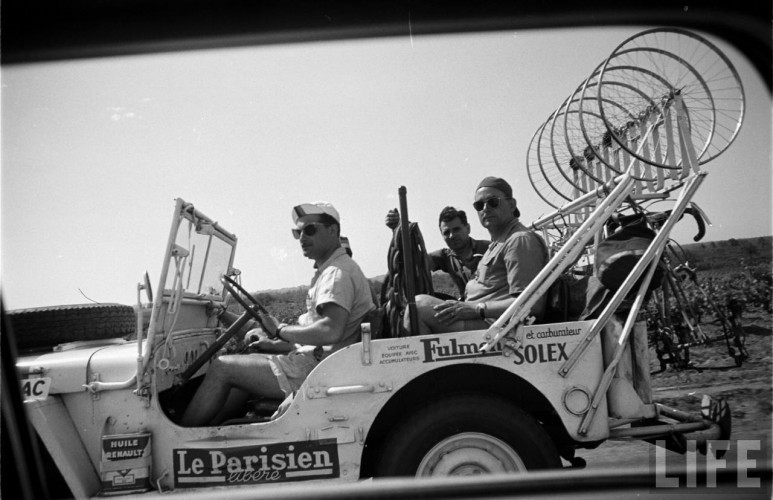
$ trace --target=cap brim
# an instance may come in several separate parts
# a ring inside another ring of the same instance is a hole
[[[332,217],[337,221],[341,220],[333,208],[332,210],[325,207],[321,207],[315,204],[307,203],[294,206],[292,213],[293,223],[297,224],[298,220],[303,217],[313,215],[327,215]]]

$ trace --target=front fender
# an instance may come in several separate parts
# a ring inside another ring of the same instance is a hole
[[[73,422],[60,396],[51,396],[45,400],[25,403],[25,408],[29,419],[47,451],[50,455],[67,484],[75,498],[81,498],[95,496],[99,491],[101,486],[98,472],[93,465],[88,453]]]

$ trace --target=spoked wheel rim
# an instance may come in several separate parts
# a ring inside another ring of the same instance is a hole
[[[710,42],[697,34],[681,29],[666,29],[658,28],[639,33],[620,44],[603,64],[599,78],[598,97],[621,103],[625,101],[640,109],[647,109],[648,103],[632,104],[640,99],[630,94],[624,95],[605,83],[611,79],[619,81],[631,78],[632,84],[649,95],[664,98],[673,93],[680,94],[689,112],[689,131],[700,165],[705,164],[726,150],[735,139],[740,129],[745,112],[745,93],[737,71],[726,55]],[[621,140],[620,145],[634,156],[654,166],[672,169],[679,167],[680,155],[676,154],[672,159],[659,161],[641,156],[632,149],[630,145]],[[600,103],[601,113],[611,130],[615,129],[616,125],[607,112],[608,108]],[[660,134],[664,133],[665,127],[660,127]]]
[[[554,208],[559,208],[564,204],[572,200],[570,196],[564,194],[560,188],[556,188],[554,182],[559,181],[556,171],[553,175],[553,180],[551,180],[542,165],[543,158],[547,153],[540,150],[543,141],[542,136],[544,132],[546,125],[551,122],[553,116],[546,121],[534,135],[530,143],[527,158],[527,172],[529,179],[537,194],[547,203]],[[547,156],[543,161],[548,161]]]
[[[519,454],[503,441],[491,435],[473,432],[467,432],[450,436],[437,444],[428,452],[420,463],[415,477],[445,476],[468,476],[512,472],[525,472],[527,468]]]

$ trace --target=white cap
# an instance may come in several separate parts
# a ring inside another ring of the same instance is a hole
[[[338,212],[330,203],[320,201],[312,203],[306,203],[295,206],[292,211],[293,224],[297,224],[299,218],[309,215],[328,215],[332,217],[340,224],[340,216]]]

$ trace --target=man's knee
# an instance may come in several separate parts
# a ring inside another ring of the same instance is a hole
[[[417,321],[419,323],[424,323],[435,314],[434,307],[440,300],[430,295],[420,294],[415,297]],[[418,332],[412,332],[411,328],[410,309],[406,309],[403,320],[403,325],[406,331],[413,335],[420,333]]]
[[[444,301],[433,296],[429,295],[420,295],[416,297],[417,313],[420,322],[434,322],[436,313],[435,306],[444,302]]]
[[[207,370],[207,374],[221,372],[227,365],[224,358],[228,356],[220,356],[215,358],[211,359],[210,364]]]
[[[224,355],[212,359],[209,367],[207,370],[207,377],[213,377],[223,380],[227,380],[235,377],[238,378],[242,360],[240,355]]]
[[[427,310],[425,309],[431,308],[439,302],[440,300],[430,295],[421,294],[415,297],[415,301],[418,309]]]

